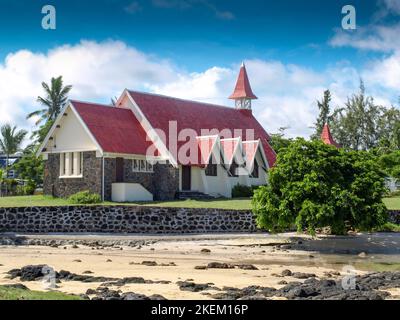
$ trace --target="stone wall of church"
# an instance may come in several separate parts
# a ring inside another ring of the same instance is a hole
[[[52,233],[129,233],[138,234],[142,233],[153,234],[171,234],[234,233],[257,232],[256,224],[252,212],[248,211],[219,210],[211,209],[197,209],[142,207],[118,206],[65,206],[63,207],[37,207],[15,208],[0,208],[0,232]]]
[[[101,194],[102,190],[102,159],[96,157],[96,152],[83,152],[83,178],[59,178],[60,174],[60,154],[50,154],[45,162],[44,175],[44,195],[51,195],[57,197],[66,198],[78,192],[88,190],[93,193]]]

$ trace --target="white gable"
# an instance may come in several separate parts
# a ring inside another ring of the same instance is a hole
[[[95,143],[86,130],[82,124],[80,120],[70,106],[65,110],[66,117],[63,115],[55,128],[50,138],[45,146],[45,153],[51,153],[79,151],[97,151],[98,149]]]

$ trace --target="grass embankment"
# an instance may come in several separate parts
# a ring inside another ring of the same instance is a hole
[[[139,206],[150,206],[170,208],[207,208],[216,209],[239,210],[251,210],[251,199],[217,199],[215,200],[207,200],[199,201],[195,200],[162,202],[142,203],[119,203],[105,202],[101,205],[116,205]],[[10,197],[0,198],[0,207],[30,207],[53,206],[61,206],[74,205],[66,199],[54,198],[47,196],[22,196],[20,197]],[[396,197],[392,198],[386,198],[384,201],[389,210],[400,210],[400,197]]]
[[[140,206],[149,206],[171,208],[210,208],[214,209],[247,210],[251,209],[251,199],[236,199],[234,200],[211,200],[197,201],[193,200],[181,201],[159,202],[147,203],[118,203],[107,202],[101,204],[103,205],[117,205]],[[0,207],[31,207],[54,206],[63,206],[72,205],[74,204],[65,199],[54,198],[47,196],[23,196],[19,197],[10,197],[0,198]]]
[[[386,205],[389,210],[400,210],[400,197],[394,197],[392,198],[388,198],[384,199],[384,201]]]
[[[80,296],[74,296],[65,294],[58,292],[44,292],[32,291],[24,289],[10,287],[0,286],[0,300],[81,300]]]

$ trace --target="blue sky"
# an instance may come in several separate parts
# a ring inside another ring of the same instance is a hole
[[[400,14],[400,0],[316,0],[244,1],[222,0],[117,0],[77,1],[0,0],[0,93],[7,96],[0,99],[1,122],[15,122],[19,125],[31,128],[32,124],[25,121],[24,114],[37,107],[35,99],[40,92],[40,82],[62,73],[67,82],[74,86],[73,97],[107,103],[111,96],[117,95],[126,87],[218,103],[229,104],[226,98],[231,92],[241,60],[247,61],[250,78],[260,99],[255,105],[255,113],[268,131],[273,132],[280,127],[289,126],[291,135],[308,135],[315,115],[315,101],[326,87],[334,91],[334,103],[339,105],[356,89],[360,76],[364,79],[368,89],[382,104],[395,104],[399,95],[395,71],[400,70],[400,41],[395,40]],[[342,7],[347,4],[353,4],[357,11],[357,31],[341,31]],[[41,8],[47,4],[54,5],[57,11],[57,30],[41,29]],[[9,88],[14,83],[23,86],[25,94]]]
[[[280,59],[285,62],[300,63],[317,68],[322,68],[332,63],[332,59],[353,59],[358,63],[358,59],[365,59],[364,55],[354,50],[341,49],[333,50],[326,43],[334,33],[334,29],[341,26],[341,9],[349,1],[337,0],[307,0],[303,1],[293,0],[268,1],[252,0],[243,1],[221,0],[214,1],[204,0],[136,0],[108,0],[88,1],[76,0],[62,1],[2,0],[0,15],[0,40],[2,44],[0,54],[4,57],[8,52],[23,49],[38,50],[42,51],[66,43],[78,43],[81,39],[96,40],[112,39],[119,40],[147,52],[178,61],[190,71],[215,65],[226,66],[233,62],[243,59]],[[377,2],[372,0],[351,1],[357,7],[358,24],[367,24],[378,8]],[[57,31],[46,31],[41,28],[41,9],[44,4],[53,4],[57,10]]]

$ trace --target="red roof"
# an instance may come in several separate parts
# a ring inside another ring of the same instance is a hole
[[[235,153],[239,144],[239,140],[237,139],[229,139],[227,140],[221,140],[221,147],[223,151],[223,153],[225,157],[225,163],[231,165],[233,164]]]
[[[332,136],[330,129],[328,124],[325,124],[321,137],[322,141],[326,144],[328,145],[332,145],[338,148],[342,147],[336,142]]]
[[[250,99],[257,99],[251,88],[246,68],[244,64],[242,64],[239,75],[237,81],[235,89],[233,93],[229,98],[234,100],[237,99],[247,98]]]
[[[258,150],[259,145],[259,141],[249,141],[247,142],[243,142],[243,150],[245,154],[246,158],[246,161],[249,166],[253,164]]]
[[[194,165],[199,165],[202,167],[206,167],[210,162],[213,149],[214,146],[217,141],[217,137],[215,136],[213,137],[199,137],[197,138],[199,150],[199,158],[196,164]]]
[[[141,110],[154,129],[159,129],[166,133],[166,145],[168,148],[169,142],[169,121],[177,121],[177,132],[181,132],[184,129],[191,129],[195,131],[197,136],[217,135],[222,132],[221,139],[241,137],[243,141],[260,139],[262,143],[268,162],[271,167],[275,164],[276,158],[276,154],[268,142],[270,138],[268,134],[255,118],[250,110],[237,110],[232,108],[163,96],[145,93],[130,91],[129,93]],[[246,137],[246,130],[254,130],[254,137]],[[202,133],[202,130],[214,130],[218,131],[213,133]],[[223,136],[227,129],[232,136]],[[178,148],[187,142],[178,142]]]
[[[147,141],[147,135],[131,110],[105,106],[96,104],[70,101],[104,152],[109,153],[114,153],[140,155],[145,155],[152,142]]]

